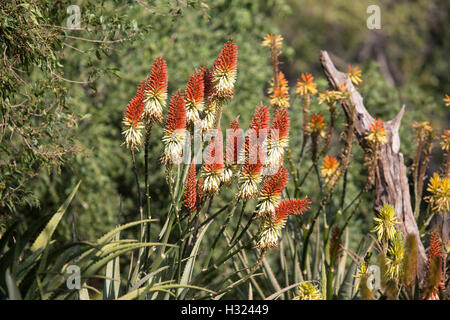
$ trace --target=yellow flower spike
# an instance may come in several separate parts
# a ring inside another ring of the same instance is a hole
[[[323,300],[323,297],[318,288],[310,282],[302,282],[297,288],[298,294],[297,296],[292,299],[294,300]]]
[[[445,102],[445,106],[447,107],[450,106],[450,96],[447,94],[445,94],[445,98],[442,100]]]
[[[432,210],[438,213],[442,214],[446,212],[450,211],[450,177],[441,177],[436,173],[434,173],[433,177],[430,179],[427,190],[432,194],[429,196],[425,197],[425,201],[427,201],[430,205]]]
[[[389,279],[398,280],[401,275],[404,255],[404,245],[402,240],[401,231],[398,229],[394,236],[393,240],[390,244],[388,250],[387,264],[387,268],[386,272]]]
[[[267,34],[263,41],[261,45],[264,47],[268,47],[272,49],[274,49],[280,52],[281,52],[282,42],[283,44],[283,38],[281,35],[277,35]]]
[[[349,68],[349,72],[347,74],[354,85],[357,86],[362,83],[362,78],[361,80],[362,74],[362,72],[357,65],[354,69],[350,64],[348,67]]]
[[[372,232],[377,232],[377,237],[380,242],[394,239],[396,230],[395,225],[399,224],[396,216],[395,215],[395,211],[393,206],[386,204],[385,203],[380,210],[377,217],[374,218],[376,225]]]
[[[321,168],[320,173],[321,177],[324,179],[324,183],[328,185],[332,178],[335,174],[339,166],[339,162],[336,157],[334,157],[326,155],[324,158]]]
[[[442,140],[440,143],[442,150],[448,152],[450,151],[450,130],[444,130],[444,135],[441,136]]]
[[[309,95],[314,95],[318,92],[316,88],[317,87],[316,83],[312,82],[314,81],[314,77],[309,73],[305,73],[301,74],[301,76],[302,80],[297,80],[297,86],[296,93],[302,97]]]
[[[385,131],[383,123],[381,119],[375,119],[373,123],[371,124],[369,129],[367,132],[366,138],[369,142],[375,146],[378,146],[383,145],[388,142],[387,136],[387,132]]]

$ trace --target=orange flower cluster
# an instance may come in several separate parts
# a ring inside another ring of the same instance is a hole
[[[386,138],[387,133],[384,128],[384,126],[382,120],[378,118],[378,119],[373,120],[375,121],[371,123],[370,127],[366,136],[366,140],[367,140],[375,146],[383,145],[383,144],[387,143],[387,136]]]
[[[290,106],[289,99],[290,99],[288,83],[283,73],[279,71],[278,78],[278,84],[275,88],[275,82],[273,78],[270,84],[268,91],[269,96],[271,100],[270,101],[271,105],[278,108],[287,108]]]
[[[316,83],[314,83],[314,77],[309,73],[302,73],[301,76],[302,80],[298,80],[297,82],[297,86],[296,93],[302,97],[309,95],[313,95],[317,94]]]

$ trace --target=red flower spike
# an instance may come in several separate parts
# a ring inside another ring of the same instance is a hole
[[[148,80],[146,88],[146,92],[156,95],[162,95],[167,93],[168,80],[167,69],[166,61],[161,57],[157,57],[154,61],[152,67],[150,76]]]
[[[124,118],[125,123],[126,122],[131,126],[137,127],[139,123],[140,123],[144,109],[143,96],[143,91],[145,83],[145,79],[138,84],[137,94],[136,92],[136,94],[130,101],[127,106]]]
[[[272,176],[266,181],[262,189],[261,190],[261,194],[270,196],[275,195],[280,195],[282,191],[285,187],[287,184],[289,176],[288,171],[282,166],[280,166],[279,170]]]
[[[223,169],[224,164],[223,163],[222,139],[222,137],[220,133],[215,139],[210,141],[205,152],[206,152],[206,157],[204,166],[204,170],[210,172],[218,172]]]
[[[202,73],[203,71],[204,92],[204,98],[206,99],[210,97],[214,94],[215,88],[214,80],[214,76],[211,70],[209,70],[207,66],[206,66],[201,69]]]
[[[213,73],[216,87],[216,91],[219,97],[228,98],[233,97],[234,83],[236,79],[237,69],[237,46],[230,40],[225,43],[224,47],[214,63],[212,71]]]
[[[187,177],[184,195],[184,203],[191,213],[195,211],[196,210],[197,190],[196,171],[196,167],[194,163],[192,163],[189,169],[188,175]]]
[[[165,134],[168,136],[172,134],[176,130],[181,130],[186,128],[186,114],[185,103],[183,97],[179,89],[173,96],[171,100],[166,120],[165,129]]]
[[[282,222],[291,214],[298,215],[302,214],[310,208],[311,202],[308,198],[302,199],[304,200],[298,199],[290,199],[282,201],[278,206],[275,211],[275,223]]]
[[[203,72],[198,70],[195,74],[191,75],[186,87],[185,92],[185,98],[186,102],[194,103],[197,104],[203,101],[204,95],[204,89]]]
[[[144,116],[158,121],[162,121],[162,110],[165,105],[167,97],[167,86],[168,82],[166,61],[161,57],[155,59],[150,73],[146,80],[144,100],[145,103]]]
[[[288,112],[286,109],[278,109],[278,110],[275,116],[271,127],[271,131],[274,130],[278,130],[278,139],[284,139],[288,137],[289,136],[290,120]]]

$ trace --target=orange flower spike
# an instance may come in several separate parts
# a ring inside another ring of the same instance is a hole
[[[204,97],[204,89],[203,70],[198,70],[195,74],[191,75],[185,90],[186,114],[188,124],[189,123],[193,123],[200,120],[200,112],[203,111]]]
[[[274,79],[272,78],[270,85],[271,85],[268,91],[269,96],[271,99],[270,104],[276,107],[283,108],[288,108],[290,105],[289,100],[290,96],[289,93],[289,88],[288,83],[283,73],[279,72],[278,80],[279,82],[277,87],[275,87],[274,83]]]
[[[301,215],[310,208],[311,202],[308,198],[303,199],[290,199],[282,201],[276,209],[275,214],[275,222],[283,221],[290,215]]]
[[[315,134],[322,135],[325,133],[324,130],[326,126],[324,116],[320,113],[316,113],[318,114],[313,114],[309,123],[307,127],[308,132],[311,134]]]
[[[185,190],[184,195],[184,203],[187,208],[188,208],[190,213],[194,212],[196,209],[197,189],[196,172],[196,168],[194,163],[193,162],[190,166],[186,182]]]
[[[269,214],[270,215],[275,213],[275,207],[278,206],[279,202],[281,198],[281,194],[283,190],[286,186],[288,181],[289,176],[288,172],[284,167],[280,166],[277,172],[266,181],[263,186],[260,193],[258,207],[257,205],[258,213],[258,218]]]
[[[206,66],[201,69],[202,73],[203,71],[204,92],[204,99],[208,99],[214,94],[215,88],[214,80],[214,76],[211,70],[209,70],[207,66]]]
[[[289,143],[289,135],[290,121],[288,111],[285,109],[278,109],[275,115],[272,125],[270,129],[268,142],[267,149],[267,161],[266,163],[268,167],[277,166],[281,164],[282,162],[285,150]]]
[[[217,96],[220,98],[226,98],[228,99],[234,97],[234,84],[236,80],[237,72],[237,61],[238,53],[237,46],[230,40],[225,43],[224,47],[214,63],[212,70],[214,76],[214,80],[216,91]]]
[[[180,160],[182,154],[182,150],[185,138],[186,120],[186,110],[183,96],[179,89],[173,96],[171,100],[166,120],[164,131],[163,141],[165,145],[164,155],[162,160],[165,164]]]
[[[357,65],[354,69],[350,64],[348,67],[349,71],[347,74],[354,85],[357,86],[362,83],[362,78],[361,80],[362,74],[362,72]]]
[[[442,100],[445,102],[445,106],[447,107],[450,106],[450,96],[447,94],[445,94],[445,98]]]
[[[274,248],[278,246],[278,239],[281,235],[281,231],[285,224],[287,217],[292,214],[299,215],[303,213],[310,208],[311,202],[308,198],[302,200],[298,199],[290,199],[282,201],[277,207],[273,216],[263,220],[260,226],[258,236],[257,247],[262,248]]]
[[[441,136],[442,140],[440,143],[442,150],[449,152],[450,150],[450,130],[444,130],[444,135]]]
[[[442,263],[443,253],[441,242],[438,232],[435,229],[431,235],[430,242],[428,258],[428,266],[429,272],[428,274],[431,287],[431,296],[427,299],[432,300],[439,300],[439,286],[443,291],[445,288],[445,284],[443,281]],[[435,270],[433,266],[433,260],[435,264],[436,262],[439,270]],[[438,271],[437,275],[433,276],[433,272]],[[431,284],[435,282],[435,285]]]
[[[302,73],[301,76],[302,80],[298,80],[297,82],[297,86],[296,93],[301,96],[313,95],[317,94],[316,83],[314,83],[314,77],[309,73]]]
[[[375,145],[382,145],[386,143],[387,141],[387,136],[386,138],[387,133],[384,128],[384,126],[382,120],[378,118],[374,120],[370,126],[366,137],[367,140]]]
[[[167,67],[165,60],[161,57],[157,57],[152,66],[151,72],[146,84],[144,94],[144,101],[145,105],[144,116],[150,119],[160,122],[162,121],[162,111],[166,104],[167,96],[167,86],[168,84]]]
[[[127,148],[131,150],[136,149],[142,144],[142,132],[143,127],[142,120],[144,109],[143,95],[144,93],[145,80],[139,83],[137,92],[135,96],[131,99],[127,106],[123,121],[124,129],[123,134],[125,137],[125,143]]]
[[[332,179],[335,174],[336,173],[339,166],[339,162],[336,157],[334,157],[326,155],[324,158],[320,173],[321,177],[325,179],[324,180],[325,184],[328,184]]]
[[[207,156],[206,155],[205,163],[202,168],[201,176],[204,180],[203,191],[207,193],[214,194],[218,193],[221,182],[223,178],[223,170],[224,166],[223,159],[222,142],[222,138],[220,134],[215,139],[210,141],[205,152]]]

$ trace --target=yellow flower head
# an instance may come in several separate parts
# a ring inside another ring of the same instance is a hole
[[[319,93],[318,96],[318,103],[321,104],[326,103],[330,106],[335,104],[341,97],[341,93],[340,91],[328,90],[328,89],[323,93]]]
[[[450,106],[450,96],[447,94],[445,94],[445,98],[442,100],[445,102],[445,106],[447,107]]]
[[[303,282],[297,287],[298,295],[292,300],[323,300],[323,297],[318,288],[310,282]]]
[[[283,37],[281,35],[277,35],[267,34],[262,43],[262,46],[272,48],[270,49],[275,50],[281,53],[281,49],[283,41]]]
[[[377,232],[377,237],[379,241],[390,240],[394,238],[396,230],[394,226],[399,223],[395,215],[395,211],[393,206],[386,204],[380,209],[377,217],[374,218],[376,225],[372,232]]]
[[[372,145],[377,146],[385,144],[388,141],[386,136],[387,132],[385,131],[383,123],[381,119],[375,119],[373,123],[371,124],[366,136],[366,140],[368,140]]]
[[[348,67],[349,68],[349,72],[347,74],[351,80],[354,85],[357,86],[362,83],[362,78],[361,80],[362,72],[357,65],[354,69],[350,64]]]
[[[450,151],[450,130],[444,130],[444,135],[441,136],[442,140],[440,143],[442,150],[448,152]]]
[[[275,88],[274,79],[272,78],[269,89],[268,88],[268,93],[271,100],[270,101],[271,105],[275,106],[276,107],[288,108],[290,106],[289,101],[290,96],[289,93],[289,88],[288,83],[283,73],[279,71],[278,82],[278,87],[277,85]]]
[[[425,199],[430,205],[432,210],[438,213],[442,213],[450,211],[450,177],[441,178],[436,172],[433,176],[430,180],[427,190],[432,195],[425,197]]]
[[[402,240],[401,231],[397,230],[394,237],[393,241],[390,242],[388,250],[387,264],[387,268],[386,272],[389,279],[399,279],[401,274],[404,255],[404,245]]]
[[[357,274],[352,277],[357,278],[359,279],[363,276],[367,275],[368,273],[367,263],[361,263],[358,268]]]
[[[297,82],[297,86],[296,93],[302,97],[309,95],[313,95],[317,94],[316,83],[314,83],[314,77],[309,73],[302,73],[301,76],[302,80],[298,80]]]

